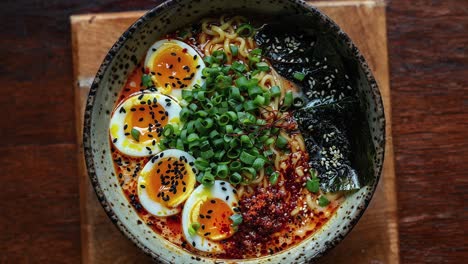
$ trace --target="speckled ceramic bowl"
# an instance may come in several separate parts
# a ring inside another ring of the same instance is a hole
[[[177,263],[213,262],[216,260],[196,256],[166,241],[144,224],[138,224],[139,217],[124,196],[113,171],[113,163],[109,152],[108,127],[111,113],[118,94],[137,59],[142,57],[151,44],[163,35],[184,25],[198,20],[204,16],[235,12],[241,14],[247,12],[255,14],[278,15],[307,15],[315,26],[328,32],[335,38],[338,50],[355,62],[357,75],[355,77],[359,92],[363,99],[375,149],[373,169],[375,180],[372,186],[368,186],[349,196],[326,225],[319,232],[292,248],[274,255],[255,259],[239,260],[248,263],[279,262],[284,263],[298,263],[317,258],[340,242],[358,221],[368,204],[375,190],[381,171],[384,153],[385,131],[385,123],[383,107],[378,87],[363,57],[346,34],[332,21],[317,10],[300,1],[276,0],[265,1],[245,0],[215,0],[170,0],[146,13],[121,36],[109,51],[97,73],[91,88],[86,105],[83,140],[88,173],[100,202],[110,218],[118,228],[144,252],[158,262]]]

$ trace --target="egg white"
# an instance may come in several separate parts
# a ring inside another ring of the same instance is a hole
[[[185,203],[182,213],[182,227],[184,236],[188,243],[197,249],[206,252],[222,252],[222,248],[220,244],[205,237],[200,236],[198,233],[191,235],[188,230],[192,223],[191,215],[195,205],[201,200],[205,200],[217,198],[227,203],[232,210],[238,206],[238,199],[234,188],[229,182],[218,180],[210,187],[200,185],[194,190]],[[226,191],[221,188],[225,187]],[[227,195],[228,199],[226,200]]]
[[[202,71],[205,67],[205,63],[200,55],[196,50],[186,43],[178,40],[172,39],[163,39],[156,42],[148,49],[147,54],[145,60],[145,67],[151,68],[150,66],[152,62],[153,58],[161,49],[166,44],[174,44],[179,46],[183,49],[186,49],[188,54],[192,56],[197,55],[196,64],[201,66],[196,70],[194,78],[192,80],[189,86],[183,89],[191,90],[193,85],[197,84],[201,86],[204,84],[204,79],[202,79]],[[180,101],[182,99],[181,92],[182,94],[182,89],[172,89],[167,95],[171,96]],[[161,89],[161,87],[156,87],[157,89]]]
[[[144,167],[140,173],[138,179],[138,186],[137,190],[138,196],[140,200],[141,205],[150,213],[156,216],[164,217],[176,214],[180,212],[180,206],[173,208],[169,208],[162,204],[150,198],[146,187],[142,189],[142,186],[147,186],[147,177],[159,177],[159,175],[153,175],[149,172],[152,172],[154,167],[157,166],[157,161],[162,158],[172,157],[178,160],[182,157],[186,157],[186,163],[194,169],[194,173],[187,175],[194,177],[192,186],[187,186],[187,191],[193,190],[194,188],[195,179],[197,170],[193,165],[195,160],[193,156],[186,152],[176,149],[169,149],[161,152],[150,159]],[[182,203],[183,201],[179,202]]]
[[[124,129],[125,121],[127,115],[131,114],[131,108],[137,108],[142,105],[141,102],[156,101],[168,114],[168,124],[179,124],[180,122],[179,116],[181,109],[180,105],[176,101],[169,97],[158,93],[146,93],[144,94],[139,94],[132,96],[127,99],[116,108],[110,120],[110,132],[111,140],[116,148],[125,155],[136,157],[142,157],[154,155],[160,151],[158,144],[153,145],[151,140],[137,142],[131,135],[124,135],[132,130],[130,128]]]

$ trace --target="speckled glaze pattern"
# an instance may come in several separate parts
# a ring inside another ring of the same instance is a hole
[[[385,135],[385,122],[383,105],[377,84],[364,58],[346,34],[329,18],[303,1],[274,0],[266,1],[242,0],[231,1],[225,0],[170,0],[151,10],[135,22],[117,41],[109,51],[97,73],[89,93],[85,111],[83,139],[86,164],[89,176],[98,198],[109,217],[122,233],[158,263],[212,263],[233,262],[256,263],[301,263],[317,259],[340,242],[352,229],[364,212],[372,197],[380,176],[384,157]],[[332,33],[340,50],[357,62],[359,75],[357,79],[358,90],[365,102],[366,111],[375,148],[374,166],[375,180],[373,186],[368,186],[349,196],[326,225],[312,237],[285,251],[273,255],[255,259],[241,260],[229,260],[213,259],[196,256],[172,244],[153,232],[149,227],[141,223],[138,216],[123,194],[114,172],[108,137],[108,126],[114,103],[128,75],[144,55],[149,46],[164,34],[172,31],[186,24],[191,23],[205,16],[236,12],[241,14],[245,12],[273,15],[308,15],[311,19],[311,23],[317,23],[319,27]]]

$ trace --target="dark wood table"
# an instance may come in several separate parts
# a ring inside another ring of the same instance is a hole
[[[125,1],[113,0],[91,1],[64,0],[34,1],[17,0],[0,2],[1,39],[0,44],[0,107],[3,117],[0,127],[0,162],[2,186],[0,193],[0,263],[78,263],[80,259],[80,220],[74,118],[69,14],[149,9],[159,1]],[[403,263],[462,263],[468,259],[466,202],[468,194],[468,1],[456,0],[410,0],[387,1],[387,11],[393,115],[393,133],[396,164],[399,216],[400,254]]]

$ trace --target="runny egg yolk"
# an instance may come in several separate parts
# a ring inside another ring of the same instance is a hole
[[[145,178],[145,187],[150,198],[150,199],[170,208],[175,207],[187,199],[191,192],[195,183],[195,177],[194,173],[189,165],[181,159],[178,159],[174,157],[169,157],[158,160],[157,164],[152,169],[149,174]]]
[[[191,212],[197,215],[192,215],[192,219],[195,218],[194,221],[200,224],[200,228],[198,228],[197,233],[201,236],[209,239],[215,241],[223,240],[233,235],[235,231],[232,225],[232,221],[230,218],[234,213],[230,206],[222,200],[217,198],[210,198],[200,202],[195,206],[199,207]]]
[[[187,87],[190,85],[195,75],[197,70],[200,66],[197,63],[197,55],[192,55],[188,53],[186,48],[183,48],[176,44],[172,43],[164,43],[161,48],[154,52],[150,59],[149,69],[152,73],[153,77],[153,81],[157,82],[157,87],[162,87],[174,89],[179,89]]]
[[[138,142],[144,142],[149,140],[158,139],[161,135],[164,127],[168,122],[168,112],[159,104],[155,103],[149,105],[147,104],[142,104],[138,106],[133,107],[129,110],[132,111],[126,116],[125,120],[125,124],[124,128],[127,136],[131,137],[131,130],[135,129],[139,131],[139,137]]]

